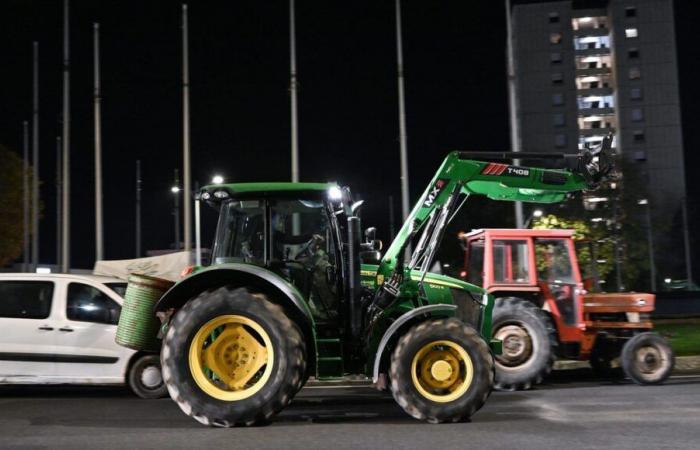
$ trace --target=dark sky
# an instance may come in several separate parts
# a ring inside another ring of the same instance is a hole
[[[101,23],[102,59],[105,251],[108,260],[134,257],[134,161],[142,159],[143,187],[143,249],[168,248],[173,239],[171,187],[174,169],[182,166],[180,1],[76,1],[71,1],[71,56],[72,266],[90,268],[94,258],[94,201],[92,87],[92,22]],[[375,224],[386,234],[388,196],[393,194],[398,218],[400,207],[394,1],[345,1],[297,1],[297,42],[299,89],[300,169],[302,181],[338,180],[368,201],[364,211],[365,225]],[[191,81],[192,177],[203,185],[217,172],[230,181],[288,180],[290,162],[288,5],[286,1],[190,1],[189,8]],[[458,149],[506,149],[509,143],[505,71],[505,23],[503,1],[469,2],[463,0],[415,1],[403,2],[408,142],[412,201],[420,193],[447,151]],[[3,60],[0,81],[0,142],[21,153],[21,121],[31,119],[31,41],[40,41],[41,123],[40,127],[42,196],[45,206],[41,229],[41,262],[55,261],[55,137],[60,134],[61,88],[62,1],[1,0],[0,5],[0,52]],[[686,150],[696,147],[700,140],[688,131],[700,115],[700,87],[693,81],[698,65],[690,2],[677,2],[679,54]],[[209,243],[214,212],[208,212],[203,243]],[[688,165],[699,158],[688,150]]]

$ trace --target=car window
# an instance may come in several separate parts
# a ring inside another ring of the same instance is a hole
[[[47,281],[0,281],[0,317],[15,318],[38,319],[44,319],[48,317],[50,313],[54,287],[54,283]]]
[[[116,293],[121,297],[124,298],[126,293],[127,285],[127,283],[119,282],[112,282],[110,283],[106,283],[104,284]]]
[[[66,312],[68,320],[112,324],[117,324],[119,319],[120,311],[121,307],[104,293],[95,287],[80,283],[70,283],[68,289]]]

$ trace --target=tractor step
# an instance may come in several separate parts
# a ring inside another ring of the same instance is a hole
[[[317,359],[318,377],[335,377],[342,376],[344,372],[344,368],[342,352],[342,344],[340,338],[321,338],[317,340],[318,354]]]

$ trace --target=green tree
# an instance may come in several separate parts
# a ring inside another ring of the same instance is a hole
[[[23,246],[23,232],[25,224],[23,222],[23,209],[24,205],[23,192],[23,161],[15,153],[0,144],[0,206],[1,210],[0,217],[0,268],[10,264],[22,254]],[[31,187],[31,167],[29,173],[30,178],[29,184]]]

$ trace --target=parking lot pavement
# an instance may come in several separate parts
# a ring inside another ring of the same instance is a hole
[[[232,429],[205,428],[184,415],[170,399],[143,400],[133,397],[126,388],[28,387],[0,386],[0,448],[202,448],[206,446],[224,446],[228,448],[317,448],[321,449],[364,448],[486,448],[553,449],[604,448],[627,449],[696,448],[700,438],[700,376],[675,377],[663,386],[641,387],[627,382],[613,383],[594,379],[584,372],[577,374],[557,375],[547,384],[526,392],[496,392],[468,424],[428,425],[409,418],[394,402],[391,396],[363,386],[341,386],[304,388],[290,406],[268,426]]]

